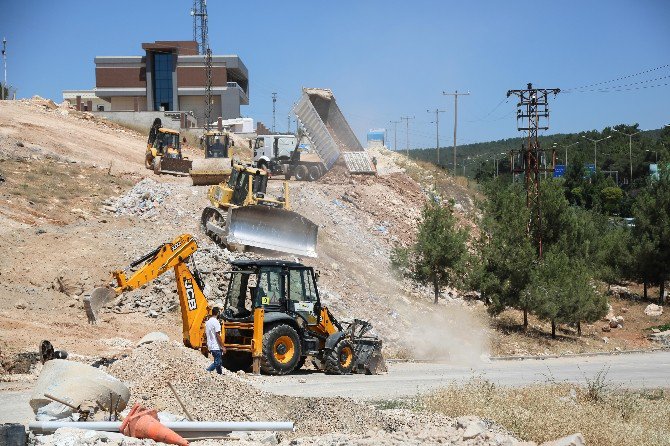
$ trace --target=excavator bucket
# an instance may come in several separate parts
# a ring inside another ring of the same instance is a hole
[[[251,246],[294,254],[299,256],[316,257],[316,250],[318,227],[315,223],[295,212],[279,208],[262,205],[252,205],[237,208],[229,209],[227,243]]]
[[[98,319],[98,312],[103,306],[116,297],[116,293],[114,289],[109,287],[97,287],[89,295],[84,297],[84,306],[88,319],[89,323],[96,323]]]
[[[191,177],[193,185],[215,185],[227,181],[231,173],[231,158],[208,158],[204,159],[198,159],[194,160],[189,173]]]

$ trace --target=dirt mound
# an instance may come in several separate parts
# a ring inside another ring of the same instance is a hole
[[[112,364],[109,368],[109,373],[125,382],[131,390],[130,406],[136,402],[161,410],[179,414],[182,410],[166,383],[171,382],[182,398],[188,410],[198,420],[255,421],[294,421],[298,435],[318,435],[331,432],[343,432],[362,433],[372,428],[391,429],[396,422],[386,418],[377,409],[342,398],[297,398],[271,394],[258,389],[251,384],[254,377],[239,376],[226,370],[221,376],[204,370],[212,362],[196,351],[174,343],[156,342],[137,348],[127,357]]]

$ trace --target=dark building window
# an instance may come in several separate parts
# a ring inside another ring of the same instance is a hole
[[[173,57],[172,53],[153,53],[153,76],[152,80],[153,84],[154,110],[158,111],[162,109],[168,111],[173,109],[173,81],[172,77],[173,73]]]

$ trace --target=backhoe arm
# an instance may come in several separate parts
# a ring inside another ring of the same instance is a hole
[[[183,336],[183,341],[186,346],[206,352],[206,344],[204,330],[204,323],[211,310],[200,286],[194,275],[186,264],[187,259],[198,249],[196,242],[190,234],[182,234],[171,242],[164,244],[132,264],[134,266],[146,262],[128,278],[124,270],[119,270],[112,273],[118,285],[113,291],[118,295],[126,291],[137,289],[154,280],[171,268],[174,270],[182,318]]]

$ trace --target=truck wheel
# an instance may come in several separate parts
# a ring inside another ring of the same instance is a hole
[[[318,166],[314,165],[309,167],[308,172],[308,177],[307,177],[309,181],[314,181],[318,180],[321,176],[321,172]]]
[[[155,174],[161,174],[161,158],[162,157],[158,156],[153,159],[153,169]]]
[[[300,165],[296,167],[294,175],[296,180],[299,181],[305,181],[307,178],[308,174],[308,170],[306,166],[304,165]]]
[[[151,153],[147,153],[145,157],[145,167],[148,169],[152,169],[153,167],[153,157]]]
[[[223,355],[222,359],[222,363],[223,367],[231,371],[236,372],[241,370],[245,371],[250,369],[252,364],[252,359],[251,354],[247,352],[233,351],[229,351]]]
[[[282,324],[273,327],[266,332],[263,337],[263,355],[261,359],[261,369],[264,373],[272,375],[284,375],[293,371],[296,367],[301,358],[301,353],[300,340],[297,332],[290,326]]]
[[[353,346],[349,340],[343,337],[335,346],[332,350],[328,351],[324,356],[324,364],[326,372],[332,374],[347,374],[351,373],[355,362]]]

